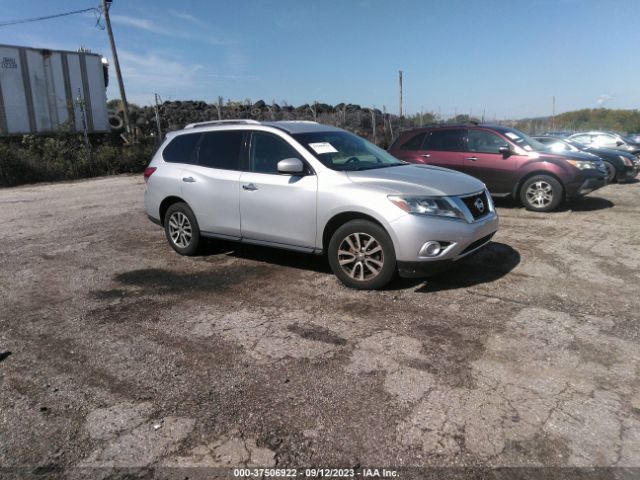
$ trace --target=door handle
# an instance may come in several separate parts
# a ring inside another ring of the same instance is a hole
[[[465,160],[473,161],[477,161],[478,159],[478,158],[474,156],[475,157],[469,157]]]
[[[430,154],[424,154],[420,155],[420,157],[426,158],[430,158]]]
[[[250,184],[244,185],[241,187],[245,190],[251,191],[254,191],[258,189],[253,183],[248,183]]]
[[[190,183],[194,183],[196,181],[193,177],[189,176],[190,177],[183,177],[182,180],[184,182]]]

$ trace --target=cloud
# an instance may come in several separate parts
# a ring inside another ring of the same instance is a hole
[[[195,16],[188,13],[176,11],[177,10],[170,10],[169,13],[174,16],[181,19],[192,23],[201,26],[206,26],[206,23],[196,17]]]
[[[113,23],[131,27],[153,32],[158,33],[164,33],[163,29],[157,26],[152,20],[121,15],[111,15],[111,19]]]
[[[178,30],[174,28],[169,28],[159,24],[148,18],[133,17],[124,15],[112,15],[111,19],[114,23],[119,25],[138,29],[165,36],[189,40],[193,40],[215,46],[221,46],[230,45],[234,42],[230,39],[224,39],[211,35],[208,31],[204,33],[195,33],[192,29],[186,30]],[[196,18],[188,14],[176,12],[175,15],[184,19],[188,19],[204,26],[206,25]]]
[[[599,96],[596,102],[597,105],[599,106],[603,106],[609,102],[613,97],[612,95],[607,94],[603,94]]]
[[[161,93],[164,97],[198,87],[198,74],[205,68],[200,64],[180,62],[161,52],[152,52],[141,55],[128,50],[120,50],[119,55],[125,85],[131,99],[137,103],[148,104],[152,102],[154,93]],[[110,85],[110,89],[116,87],[115,82]]]

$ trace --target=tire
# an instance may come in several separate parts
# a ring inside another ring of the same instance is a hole
[[[388,284],[396,273],[396,254],[391,239],[385,230],[377,224],[367,220],[353,220],[346,223],[337,229],[330,240],[328,248],[328,260],[333,272],[344,285],[350,288],[365,290],[379,289]]]
[[[194,214],[187,204],[180,202],[171,205],[166,212],[164,219],[164,226],[167,239],[172,248],[181,255],[192,256],[197,254],[201,241],[199,228]]]
[[[527,210],[539,212],[548,212],[558,208],[564,197],[564,191],[562,185],[553,177],[546,175],[536,175],[526,180],[520,190],[520,200]]]
[[[611,163],[607,161],[604,161],[605,166],[607,170],[607,183],[613,183],[616,181],[616,177],[617,173],[615,166]]]

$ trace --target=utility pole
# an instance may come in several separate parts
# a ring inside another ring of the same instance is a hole
[[[553,96],[552,99],[552,130],[555,130],[555,96]]]
[[[161,145],[160,144],[162,140],[162,135],[160,118],[159,107],[161,100],[159,93],[155,93],[155,102],[154,109],[156,125],[157,135],[157,145]]]
[[[399,74],[399,114],[400,120],[402,120],[403,114],[403,73],[400,69]]]
[[[376,122],[375,105],[370,110],[372,122],[372,139],[374,144],[377,144],[376,126]]]
[[[109,38],[112,54],[112,55],[120,92],[123,109],[123,114],[126,131],[130,136],[132,132],[129,115],[128,105],[117,53],[114,37],[110,21],[109,10],[113,0],[102,0],[102,12],[104,16],[107,31]]]

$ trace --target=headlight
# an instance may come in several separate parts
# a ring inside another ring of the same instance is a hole
[[[423,215],[438,216],[466,220],[463,212],[447,197],[429,197],[387,196],[392,203],[408,213]]]
[[[633,166],[633,164],[632,160],[625,156],[621,155],[619,157],[623,162],[625,166]]]
[[[582,170],[585,169],[597,169],[596,165],[592,162],[588,161],[572,160],[567,160],[568,162],[577,168]]]

